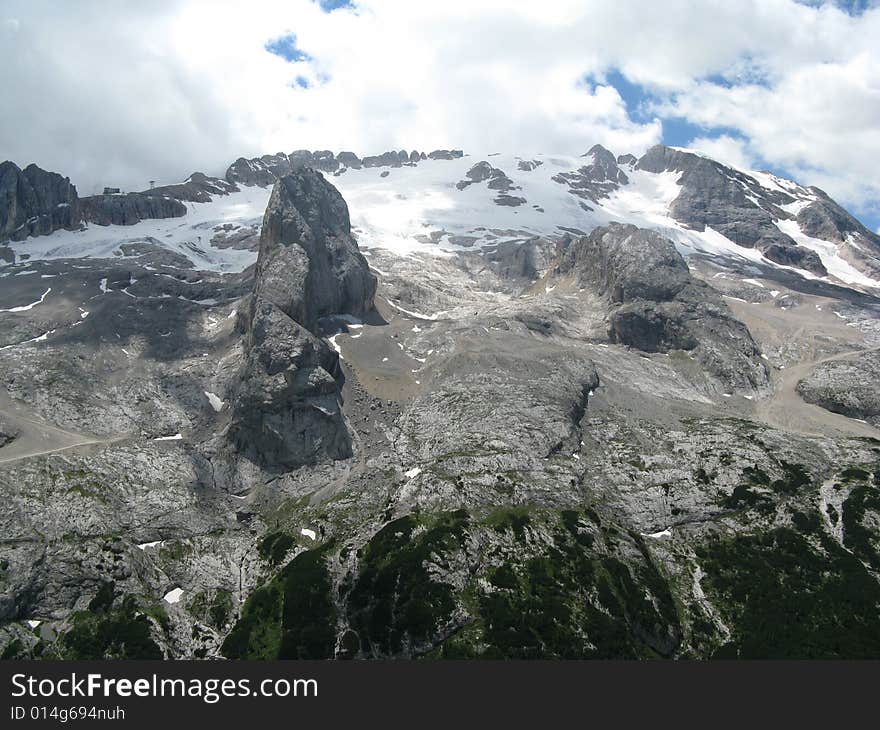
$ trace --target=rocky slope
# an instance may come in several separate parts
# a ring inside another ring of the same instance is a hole
[[[0,277],[0,655],[52,658],[539,658],[877,657],[880,653],[880,505],[880,433],[868,412],[876,393],[872,354],[880,344],[880,302],[871,276],[843,257],[861,230],[829,211],[831,229],[797,216],[821,198],[819,192],[758,172],[734,171],[662,150],[640,160],[594,147],[584,157],[394,153],[369,157],[321,151],[239,161],[227,181],[193,176],[169,197],[188,200],[186,216],[112,228],[97,226],[13,242]],[[770,225],[821,260],[828,276],[778,264],[761,250],[774,235]],[[728,217],[698,223],[699,194]],[[724,237],[715,226],[760,234],[752,244]],[[835,408],[854,392],[861,412]],[[822,407],[805,401],[812,389],[823,393]],[[518,206],[497,201],[500,194],[524,199]]]
[[[826,275],[827,271],[816,253],[802,248],[789,236],[780,231],[773,221],[794,217],[783,208],[798,201],[786,192],[769,190],[760,186],[755,179],[702,156],[659,145],[649,150],[636,164],[636,168],[655,173],[674,171],[682,174],[679,180],[681,191],[670,206],[670,213],[676,219],[698,230],[710,226],[738,245],[757,248],[770,260],[779,264],[795,266],[819,275]]]
[[[694,278],[672,242],[653,232],[622,224],[611,224],[567,244],[557,271],[561,274],[573,273],[582,284],[592,285],[598,293],[609,298],[613,307],[609,315],[609,335],[610,341],[634,347],[645,352],[692,351],[705,368],[734,388],[758,389],[767,385],[767,367],[760,357],[760,352],[746,326],[735,318],[717,292],[705,283]]]

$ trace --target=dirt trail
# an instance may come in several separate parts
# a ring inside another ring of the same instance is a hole
[[[0,393],[0,420],[17,430],[18,434],[15,439],[0,450],[0,465],[28,458],[65,451],[76,448],[115,443],[130,437],[130,433],[111,437],[100,437],[93,434],[69,431],[48,423],[23,410],[22,405],[14,401],[4,393]]]
[[[880,438],[880,430],[872,426],[805,402],[796,391],[796,384],[824,362],[851,359],[880,348],[864,347],[864,335],[835,313],[833,307],[838,302],[822,297],[803,295],[803,305],[790,309],[777,308],[772,302],[754,303],[727,301],[736,316],[744,322],[762,347],[785,352],[794,362],[788,361],[783,369],[772,373],[773,393],[754,402],[753,417],[774,427],[811,436],[855,436]],[[845,351],[826,354],[835,347],[846,347]]]
[[[870,425],[827,410],[821,407],[804,401],[796,390],[797,383],[808,375],[818,366],[827,362],[851,359],[866,353],[880,350],[878,347],[849,351],[789,366],[774,377],[774,391],[771,396],[757,401],[755,405],[755,416],[770,425],[783,429],[813,436],[846,435],[880,438],[880,430]]]

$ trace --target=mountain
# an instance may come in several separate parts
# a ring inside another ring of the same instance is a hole
[[[129,658],[876,658],[880,653],[880,501],[880,393],[876,377],[880,332],[880,240],[822,191],[760,171],[737,170],[689,150],[657,146],[639,158],[587,144],[579,155],[396,151],[372,155],[301,150],[232,162],[223,178],[201,175],[140,193],[81,198],[62,176],[6,163],[0,175],[0,262],[0,485],[6,498],[0,526],[0,649],[4,657]]]

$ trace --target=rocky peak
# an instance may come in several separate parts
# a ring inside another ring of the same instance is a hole
[[[592,158],[592,163],[580,170],[586,177],[597,182],[603,182],[607,181],[622,184],[628,184],[628,177],[619,169],[617,160],[613,154],[601,145],[596,144],[583,156]]]
[[[457,190],[463,190],[471,185],[486,182],[488,188],[499,192],[494,201],[498,205],[502,205],[514,207],[521,205],[527,202],[525,198],[509,195],[510,191],[519,189],[504,171],[494,167],[488,161],[480,161],[470,168],[466,174],[467,179],[459,181],[456,185]]]
[[[552,178],[555,182],[568,186],[569,192],[583,199],[596,203],[607,197],[621,186],[628,184],[629,180],[623,171],[619,169],[615,156],[608,150],[600,145],[596,144],[583,157],[591,158],[591,163],[583,166],[574,171],[559,173]],[[586,203],[580,204],[587,210],[592,210]]]
[[[709,226],[740,246],[760,250],[767,259],[779,264],[799,267],[821,276],[827,275],[827,271],[816,253],[799,245],[775,225],[776,220],[792,218],[781,206],[795,202],[795,198],[781,191],[773,191],[763,187],[751,176],[710,159],[693,153],[658,145],[653,147],[638,161],[636,168],[654,173],[681,172],[678,182],[682,189],[670,207],[670,213],[675,219],[696,230],[703,230]]]
[[[295,163],[293,170],[275,183],[264,217],[250,311],[241,323],[245,330],[245,360],[233,406],[229,437],[241,454],[267,467],[284,470],[326,459],[346,458],[351,455],[351,441],[341,409],[342,374],[337,355],[317,335],[319,319],[333,315],[362,316],[372,309],[377,283],[351,234],[348,209],[341,195],[317,170]]]
[[[53,172],[45,171],[33,163],[22,170],[10,160],[0,164],[0,241],[12,239],[18,241],[23,240],[29,236],[45,235],[62,228],[73,229],[79,225],[80,218],[77,191],[68,178]]]
[[[318,172],[306,166],[295,166],[293,171],[276,181],[264,216],[256,268],[255,295],[272,302],[288,315],[308,329],[313,330],[318,318],[334,314],[350,314],[359,317],[371,309],[377,283],[351,234],[348,208],[340,193]]]

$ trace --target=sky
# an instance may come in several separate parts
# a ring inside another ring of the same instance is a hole
[[[350,150],[374,155],[388,149],[460,148],[479,155],[491,152],[581,154],[598,142],[618,154],[640,154],[655,143],[691,147],[741,168],[766,169],[824,189],[876,231],[880,224],[880,3],[875,0],[522,0],[251,0],[247,3],[230,0],[0,0],[0,83],[5,92],[0,114],[0,155],[23,166],[31,162],[69,176],[84,196],[109,185],[132,189],[181,180],[194,170],[221,175],[233,159],[296,149]]]

